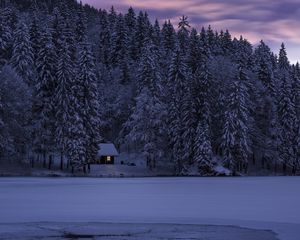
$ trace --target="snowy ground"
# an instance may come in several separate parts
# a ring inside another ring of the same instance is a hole
[[[132,179],[64,178],[0,178],[0,239],[23,239],[27,236],[30,239],[46,236],[52,239],[89,237],[93,236],[97,239],[173,239],[174,234],[178,239],[191,239],[270,240],[276,239],[275,235],[268,230],[275,232],[280,240],[299,240],[300,232],[300,177],[246,177],[242,178],[141,178]]]

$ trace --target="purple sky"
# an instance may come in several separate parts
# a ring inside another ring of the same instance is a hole
[[[98,8],[102,8],[109,9],[113,4],[117,11],[126,12],[129,6],[131,6],[138,10],[146,10],[152,18],[158,18],[161,22],[167,19],[171,19],[174,25],[178,23],[178,18],[183,14],[188,16],[193,27],[199,29],[203,26],[211,25],[215,30],[225,29],[229,29],[233,36],[238,36],[242,35],[255,45],[260,39],[264,39],[272,48],[277,53],[279,49],[281,42],[285,42],[287,47],[288,54],[291,62],[295,62],[300,59],[300,0],[83,0],[83,3],[88,3]]]

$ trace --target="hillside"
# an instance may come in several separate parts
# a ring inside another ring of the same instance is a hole
[[[233,175],[258,173],[273,174],[299,174],[300,165],[300,64],[290,65],[284,43],[277,56],[263,41],[255,48],[243,37],[233,38],[228,30],[218,32],[210,27],[198,26],[199,31],[190,27],[187,15],[180,17],[178,27],[168,20],[161,24],[157,21],[151,22],[147,12],[137,12],[131,7],[124,13],[116,12],[113,7],[109,10],[102,9],[98,10],[87,5],[83,6],[74,0],[9,1],[1,0],[0,7],[0,162],[27,165],[42,162],[45,168],[56,156],[65,164],[80,172],[97,153],[99,142],[114,142],[123,154],[132,153],[142,155],[149,169],[168,166],[171,161],[174,175],[190,175],[196,173],[203,176],[216,175],[215,168],[220,165],[230,170]]]

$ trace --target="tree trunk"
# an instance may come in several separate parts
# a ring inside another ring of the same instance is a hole
[[[52,162],[52,155],[49,155],[49,162],[48,165],[49,163],[48,167],[50,171],[51,170]]]
[[[43,168],[46,168],[46,153],[47,152],[43,151]]]
[[[256,163],[255,154],[253,152],[252,157],[253,165],[257,164]]]
[[[41,155],[37,154],[36,158],[38,159],[36,159],[39,166],[40,168],[40,156]]]
[[[34,161],[34,157],[31,157],[31,167],[34,168],[34,164],[35,166],[34,162],[35,163]]]
[[[248,172],[248,163],[245,163],[245,168],[244,166],[245,174],[249,173]]]
[[[296,168],[297,167],[293,166],[292,171],[292,175],[295,176],[296,174]]]
[[[64,159],[63,156],[63,152],[61,152],[61,154],[60,159],[61,157],[60,161],[61,159],[60,164],[60,170],[63,170]]]
[[[88,164],[88,171],[90,174],[91,171],[91,167],[89,162]]]
[[[287,171],[286,167],[287,169],[286,163],[283,163],[283,173],[286,174],[286,169]]]

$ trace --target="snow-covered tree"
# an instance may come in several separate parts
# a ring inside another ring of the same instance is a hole
[[[4,17],[5,15],[5,11],[8,11],[7,8],[3,8],[5,9],[0,9],[0,67],[4,65],[8,60],[10,56],[10,49],[12,45],[12,39],[13,41],[12,34],[12,30],[8,23],[6,18]]]
[[[166,144],[165,139],[165,124],[164,120],[166,116],[166,111],[164,106],[158,98],[146,87],[144,87],[136,99],[136,104],[132,114],[127,121],[124,126],[124,131],[128,132],[124,138],[124,142],[129,145],[132,145],[141,150],[147,161],[147,166],[151,169],[155,168],[157,162],[164,154],[164,148]]]
[[[161,94],[161,76],[159,62],[159,54],[151,39],[147,38],[145,41],[139,66],[138,75],[138,88],[140,92],[144,87],[146,87],[151,91],[153,95],[158,96],[162,95]]]
[[[26,83],[30,86],[34,85],[33,72],[33,57],[34,59],[32,47],[30,40],[29,30],[28,27],[24,21],[20,20],[17,27],[16,31],[14,35],[13,53],[11,61],[11,64],[15,70],[24,81]]]
[[[194,158],[198,168],[201,175],[211,174],[212,173],[213,163],[213,153],[210,138],[210,134],[209,127],[207,122],[202,120],[199,123],[196,130],[196,134],[194,146],[194,154],[195,152]]]
[[[76,83],[78,85],[78,89],[75,88],[75,95],[79,104],[78,107],[79,116],[77,117],[82,119],[83,129],[85,133],[84,141],[85,153],[86,162],[92,161],[96,155],[100,141],[101,141],[100,128],[99,103],[99,99],[98,95],[96,74],[95,61],[91,48],[90,44],[85,42],[80,45],[79,51],[78,68]]]
[[[67,142],[70,136],[69,131],[70,125],[72,124],[71,119],[71,111],[70,107],[72,100],[72,87],[75,75],[74,70],[74,64],[71,59],[71,52],[68,45],[66,41],[63,41],[61,45],[62,47],[58,56],[57,73],[56,72],[57,83],[55,91],[55,112],[56,116],[55,120],[56,132],[56,142],[59,149],[61,153],[61,167],[63,164],[63,157],[67,152]]]
[[[169,133],[171,141],[172,151],[173,158],[175,162],[175,170],[177,174],[181,174],[184,169],[184,164],[183,160],[185,143],[183,137],[185,127],[184,124],[184,117],[183,108],[184,100],[186,95],[189,90],[187,86],[189,81],[189,74],[185,60],[183,55],[181,51],[177,50],[173,55],[169,69],[168,78],[168,89],[169,93],[167,98],[169,107]]]
[[[189,43],[189,39],[190,29],[189,31],[190,26],[189,24],[188,17],[183,15],[180,19],[180,21],[178,25],[179,30],[178,31],[179,48],[180,48],[185,54]]]
[[[33,108],[32,117],[34,136],[34,150],[43,154],[44,158],[44,163],[46,162],[45,158],[47,153],[54,150],[55,114],[54,109],[55,103],[55,99],[54,99],[57,82],[56,81],[56,68],[57,58],[51,35],[50,30],[46,28],[43,33],[40,40],[40,44],[41,48],[38,54],[36,61],[37,68],[36,69],[37,77],[35,82],[34,91]]]
[[[295,110],[295,106],[292,100],[292,84],[290,71],[290,67],[285,48],[284,44],[282,44],[279,56],[278,64],[279,68],[279,79],[281,83],[280,90],[280,99],[278,105],[279,129],[280,127],[279,136],[280,141],[279,145],[280,145],[279,151],[281,160],[283,164],[283,170],[286,171],[286,166],[291,164],[295,158],[295,153],[294,149],[296,138],[296,133],[298,133],[296,112]]]
[[[84,41],[86,35],[87,23],[86,15],[82,5],[82,3],[80,3],[80,5],[77,11],[76,22],[76,26],[75,33],[76,31],[75,38],[77,43],[80,43]]]
[[[125,25],[123,15],[120,14],[117,19],[117,22],[113,30],[111,37],[111,47],[110,58],[110,62],[113,66],[117,66],[121,63],[124,58],[127,59],[128,55],[127,47],[129,43],[128,34],[128,32]]]
[[[249,116],[248,101],[249,95],[247,86],[247,82],[248,78],[242,65],[240,65],[237,74],[236,78],[231,83],[230,89],[230,93],[225,114],[225,123],[223,132],[222,143],[223,155],[225,159],[227,167],[231,169],[234,174],[243,170],[245,170],[248,163],[248,154],[250,153],[249,140]]]
[[[29,141],[29,129],[26,123],[28,122],[30,115],[30,92],[27,85],[23,81],[15,72],[13,68],[6,64],[0,71],[0,108],[0,159],[12,162],[14,161],[19,162],[25,158],[26,150],[26,145]]]
[[[175,50],[177,41],[176,34],[175,30],[170,20],[164,23],[162,29],[162,44],[164,52],[166,57],[171,57],[173,51]]]

